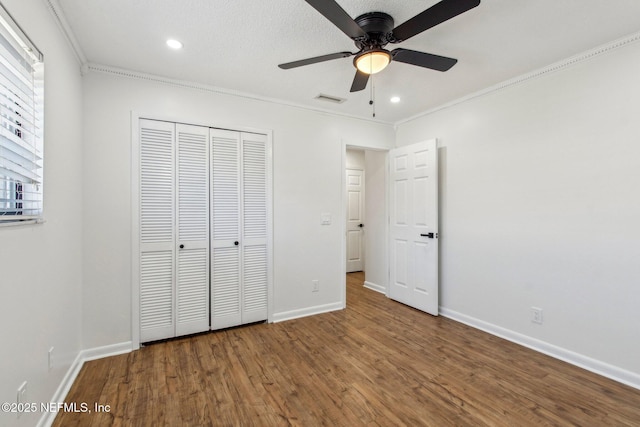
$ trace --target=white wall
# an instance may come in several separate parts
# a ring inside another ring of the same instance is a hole
[[[403,145],[431,138],[438,138],[445,154],[441,206],[441,306],[450,311],[527,337],[595,360],[597,365],[625,371],[640,379],[640,195],[640,43],[635,43],[523,83],[447,108],[398,126],[397,145]],[[544,325],[531,323],[530,306],[544,309]]]
[[[365,151],[358,149],[346,149],[346,169],[354,169],[365,170]]]
[[[365,279],[372,288],[382,291],[388,287],[388,278],[387,225],[386,172],[387,168],[386,163],[387,151],[366,150],[365,155],[365,187],[366,191],[365,208]]]
[[[84,296],[83,341],[86,348],[131,341],[131,154],[131,111],[228,128],[249,127],[273,131],[274,175],[274,263],[275,313],[280,318],[321,307],[339,305],[342,300],[342,218],[343,172],[342,168],[343,144],[383,147],[393,146],[394,140],[393,127],[260,101],[90,71],[84,78],[85,125],[84,260],[85,291]],[[334,220],[331,226],[320,225],[322,212],[331,213]],[[311,282],[314,278],[320,280],[320,292],[312,293]]]
[[[0,323],[3,327],[0,349],[0,402],[16,402],[17,388],[27,380],[27,402],[49,402],[81,348],[82,236],[82,104],[80,68],[43,1],[3,0],[3,5],[43,53],[45,58],[44,201],[45,224],[0,228]],[[0,425],[22,426],[35,425],[41,413],[25,414],[18,419],[16,414],[0,412]],[[47,351],[54,345],[54,369],[48,372]]]

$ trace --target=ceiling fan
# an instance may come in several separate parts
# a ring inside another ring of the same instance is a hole
[[[456,64],[457,59],[406,49],[398,48],[390,51],[383,48],[389,43],[399,43],[471,9],[479,5],[481,0],[443,0],[400,25],[394,28],[394,19],[384,12],[370,12],[353,19],[333,0],[304,0],[313,7],[355,42],[358,52],[339,52],[277,65],[283,69],[289,69],[330,60],[354,56],[354,65],[357,69],[350,91],[355,92],[365,89],[370,75],[379,72],[387,66],[392,60],[444,72]]]

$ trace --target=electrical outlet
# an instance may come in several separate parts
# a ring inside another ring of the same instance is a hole
[[[50,371],[53,369],[54,365],[54,356],[53,351],[54,353],[54,347],[51,347],[48,352],[48,370]]]
[[[319,292],[319,280],[312,280],[312,292]]]
[[[531,322],[539,324],[543,324],[543,311],[541,308],[535,307],[531,307]]]

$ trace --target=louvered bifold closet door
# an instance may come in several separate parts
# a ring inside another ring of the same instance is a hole
[[[241,277],[240,273],[241,259],[240,247],[239,243],[241,239],[240,212],[240,133],[215,129],[210,129],[211,153],[211,287],[211,329],[219,329],[242,324],[241,297]]]
[[[140,227],[140,334],[141,342],[145,342],[173,337],[175,333],[175,268],[174,257],[175,243],[174,239],[175,197],[174,185],[175,135],[175,124],[149,120],[139,120],[140,160]]]
[[[242,154],[241,158],[242,172],[241,182],[242,194],[242,214],[243,236],[241,244],[242,250],[242,266],[241,275],[243,280],[242,293],[242,323],[248,323],[266,320],[268,315],[267,298],[267,280],[268,276],[267,267],[267,217],[267,135],[241,133],[241,140]]]
[[[177,249],[176,310],[176,336],[205,331],[209,329],[209,166],[209,129],[204,127],[176,124],[177,142],[177,230],[178,234]]]

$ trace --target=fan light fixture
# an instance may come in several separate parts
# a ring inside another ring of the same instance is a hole
[[[397,48],[390,51],[384,48],[390,43],[394,44],[403,42],[429,29],[445,22],[480,5],[481,0],[434,0],[429,2],[435,4],[396,27],[393,17],[384,12],[374,11],[362,14],[354,19],[334,0],[304,0],[354,42],[358,53],[342,51],[277,65],[282,69],[289,69],[347,57],[355,56],[353,64],[357,69],[350,91],[351,93],[365,90],[371,75],[383,70],[392,60],[399,62],[443,72],[448,70],[457,63],[457,59],[401,48]]]
[[[388,51],[380,49],[381,50],[372,50],[364,52],[356,56],[354,60],[354,63],[357,69],[362,72],[368,74],[375,74],[383,70],[391,62],[391,56]]]

